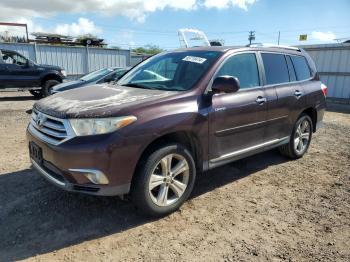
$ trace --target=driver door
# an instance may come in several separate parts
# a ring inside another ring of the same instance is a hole
[[[261,77],[260,79],[256,55],[254,52],[236,54],[225,60],[215,76],[233,76],[238,78],[240,82],[240,90],[235,93],[230,93],[214,94],[212,98],[212,107],[209,116],[209,138],[210,166],[217,166],[224,162],[228,162],[263,143],[264,139],[265,121],[267,117],[267,105],[265,99],[266,95],[264,90],[261,86]]]

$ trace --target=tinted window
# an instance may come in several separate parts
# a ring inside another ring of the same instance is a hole
[[[285,57],[284,55],[280,54],[263,53],[262,56],[263,61],[264,65],[267,84],[275,84],[289,82],[289,75]]]
[[[7,64],[16,64],[20,66],[22,66],[26,64],[27,63],[27,59],[26,59],[20,55],[19,55],[15,53],[7,52],[3,52],[2,55],[2,60]]]
[[[257,63],[255,54],[249,53],[241,54],[235,55],[228,59],[220,69],[217,76],[225,76],[225,75],[237,77],[239,79],[241,88],[247,88],[252,87],[259,86],[259,77]]]
[[[105,76],[106,76],[112,72],[113,72],[113,70],[109,68],[105,68],[103,69],[99,69],[101,70],[94,71],[80,78],[81,80],[86,81],[96,81],[100,79]]]
[[[305,57],[299,56],[293,56],[291,57],[296,73],[297,79],[300,80],[304,80],[310,78],[311,74],[310,75],[310,70],[309,68],[306,60]]]
[[[169,57],[160,61],[159,63],[156,63],[149,68],[148,70],[149,70],[163,77],[170,79],[174,78],[175,72],[177,67],[177,63],[174,62],[172,58]]]
[[[298,80],[296,78],[296,76],[293,64],[292,63],[290,56],[286,56],[288,68],[289,71],[290,81],[294,81]]]

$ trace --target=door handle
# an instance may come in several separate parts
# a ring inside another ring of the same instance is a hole
[[[296,90],[294,94],[294,95],[298,100],[303,94],[301,91],[297,90]]]
[[[259,105],[263,105],[266,101],[267,103],[267,99],[264,97],[259,96],[260,97],[257,97],[256,101]]]

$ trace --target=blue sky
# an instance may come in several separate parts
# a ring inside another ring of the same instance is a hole
[[[30,31],[42,31],[63,33],[74,35],[85,33],[92,33],[104,38],[109,45],[125,47],[142,46],[148,44],[154,44],[166,49],[178,48],[179,44],[177,33],[178,28],[196,28],[205,32],[209,39],[223,39],[226,45],[236,45],[247,44],[248,30],[256,30],[256,42],[277,43],[278,31],[281,31],[281,44],[295,45],[300,44],[328,43],[334,42],[334,38],[350,37],[350,0],[313,0],[296,0],[292,1],[264,0],[180,0],[176,1],[160,0],[133,0],[129,1],[113,0],[77,0],[73,1],[63,0],[55,0],[47,1],[41,0],[23,1],[1,0],[0,9],[6,11],[0,13],[0,20],[28,22]],[[299,42],[297,37],[301,34],[308,34],[308,41]],[[22,18],[19,14],[25,14]],[[84,6],[85,2],[90,4]]]

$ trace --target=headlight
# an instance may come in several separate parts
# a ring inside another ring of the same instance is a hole
[[[66,77],[67,77],[67,74],[65,70],[61,70],[61,74]]]
[[[126,116],[124,117],[99,118],[91,119],[70,119],[69,121],[74,131],[77,136],[82,136],[102,134],[109,133],[119,129],[128,125],[132,123],[138,119],[134,116]]]

